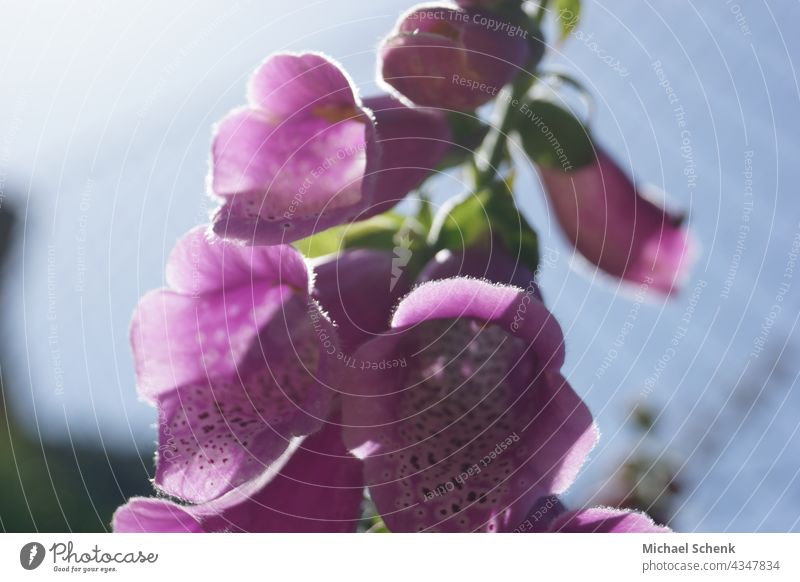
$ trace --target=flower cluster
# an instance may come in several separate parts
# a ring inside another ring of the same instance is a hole
[[[161,497],[132,499],[113,515],[114,531],[189,532],[250,531],[357,531],[369,505],[388,530],[400,532],[666,531],[642,514],[603,507],[569,512],[557,499],[574,481],[599,435],[590,411],[560,371],[565,357],[564,338],[535,281],[535,250],[523,242],[536,236],[496,189],[499,168],[480,173],[475,189],[491,195],[487,202],[488,230],[467,214],[476,195],[433,215],[424,199],[417,216],[404,219],[390,209],[437,172],[464,161],[465,135],[481,134],[479,116],[471,112],[494,99],[505,85],[529,88],[544,47],[535,21],[514,0],[461,1],[456,5],[422,5],[405,14],[379,49],[381,78],[391,93],[362,98],[341,66],[321,53],[281,54],[268,58],[250,78],[246,106],[229,113],[215,129],[208,189],[218,204],[210,225],[197,226],[177,243],[167,262],[166,287],[144,295],[134,313],[131,334],[139,394],[158,409],[158,453],[154,484]],[[608,155],[598,150],[589,164],[567,173],[541,164],[542,179],[566,233],[578,251],[604,271],[629,281],[654,280],[653,290],[672,291],[688,248],[684,232],[663,210],[642,197]],[[315,255],[322,235],[336,241],[335,253],[306,258],[299,249]],[[451,243],[455,232],[464,244]]]

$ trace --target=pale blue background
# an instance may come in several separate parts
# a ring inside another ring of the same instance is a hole
[[[640,439],[625,420],[634,404],[643,400],[661,416],[656,432],[641,445],[682,465],[686,486],[675,524],[682,530],[800,531],[800,459],[797,319],[800,302],[800,272],[795,273],[760,358],[749,356],[779,290],[793,240],[800,228],[798,143],[800,93],[793,60],[798,56],[800,3],[790,0],[740,2],[743,21],[737,22],[734,2],[586,1],[583,32],[631,73],[622,77],[577,38],[557,48],[560,63],[589,87],[597,99],[593,125],[597,138],[639,177],[668,191],[675,208],[686,210],[701,251],[684,293],[668,303],[658,299],[637,306],[632,295],[570,269],[570,251],[550,225],[535,176],[527,171],[517,184],[521,204],[557,261],[542,272],[545,295],[568,334],[567,375],[595,413],[604,436],[571,495],[580,500],[597,490]],[[12,410],[47,438],[70,438],[116,448],[152,449],[154,411],[136,400],[127,335],[129,315],[142,292],[161,284],[165,256],[176,239],[207,214],[203,195],[211,124],[243,100],[245,76],[269,53],[278,50],[324,50],[342,61],[366,95],[375,92],[373,48],[408,2],[265,2],[0,1],[0,193],[22,216],[0,322]],[[651,65],[659,60],[685,111],[698,176],[696,189],[688,188],[679,127]],[[704,283],[687,331],[649,396],[641,392],[676,333],[695,286]],[[738,269],[734,263],[744,200],[745,151],[753,151],[753,213]],[[597,373],[628,317],[636,322],[601,378]],[[731,268],[735,276],[727,298],[722,297]]]

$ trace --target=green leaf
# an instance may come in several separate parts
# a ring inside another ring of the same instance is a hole
[[[296,242],[294,246],[308,258],[313,258],[340,253],[348,249],[363,248],[387,251],[391,253],[410,252],[409,261],[405,268],[412,280],[433,255],[435,251],[428,246],[427,237],[433,219],[430,201],[423,193],[420,197],[420,205],[416,216],[410,216],[391,211],[363,221],[331,228]]]
[[[493,230],[499,237],[508,252],[514,257],[519,257],[520,262],[527,266],[533,272],[537,271],[539,263],[539,247],[537,234],[517,208],[511,192],[507,188],[503,187],[496,190],[489,200],[488,209],[493,225]]]
[[[594,150],[589,130],[570,112],[551,101],[544,99],[529,99],[521,104],[516,129],[520,136],[526,153],[533,161],[542,166],[570,171],[591,163],[594,159]]]
[[[498,182],[474,194],[456,199],[442,208],[434,223],[432,232],[436,237],[435,248],[458,252],[474,246],[489,246],[493,239],[499,241],[506,250],[533,271],[537,270],[539,259],[538,236],[518,210],[511,193],[510,180]]]
[[[295,248],[299,250],[307,257],[312,258],[340,252],[352,248],[366,248],[391,250],[395,247],[394,238],[396,233],[403,225],[407,217],[395,212],[388,212],[363,221],[352,223],[331,228],[294,243]]]
[[[465,249],[483,240],[488,236],[490,228],[490,222],[486,207],[490,193],[488,189],[480,192],[449,200],[441,209],[435,220],[432,231],[437,233],[435,244],[436,249],[449,249],[457,252]]]
[[[556,0],[556,14],[561,30],[561,40],[564,40],[577,26],[580,20],[581,14],[581,0]]]

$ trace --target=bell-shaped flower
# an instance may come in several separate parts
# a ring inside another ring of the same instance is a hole
[[[432,171],[450,148],[450,130],[443,113],[408,107],[388,96],[372,97],[362,102],[347,74],[333,61],[317,53],[273,55],[252,75],[248,93],[248,105],[229,114],[217,127],[214,139],[210,185],[212,194],[223,201],[214,218],[214,232],[222,237],[257,244],[288,243],[330,227],[380,213],[397,203]]]
[[[669,528],[655,524],[653,520],[644,513],[607,507],[599,507],[570,511],[566,509],[557,496],[547,496],[537,500],[527,516],[513,531],[517,533],[670,533]]]
[[[498,14],[463,9],[453,6],[432,4],[418,6],[403,15],[390,35],[385,39],[380,48],[380,73],[384,81],[409,100],[419,105],[462,111],[470,111],[496,97],[504,85],[510,82],[526,65],[531,53],[529,42],[523,29]]]
[[[408,265],[410,257],[401,246],[392,252],[369,249],[348,250],[336,255],[323,257],[312,262],[315,275],[312,294],[336,326],[337,335],[345,353],[350,354],[364,342],[388,331],[392,314],[400,299],[411,290],[412,282],[420,283],[460,276],[470,277],[521,287],[541,301],[541,295],[532,272],[503,249],[499,243],[487,248],[476,246],[460,252],[442,250],[426,263],[414,281]]]
[[[597,507],[576,511],[568,512],[555,519],[550,526],[550,531],[568,533],[670,533],[669,528],[655,524],[651,518],[645,514],[633,511],[602,507]]]
[[[388,330],[392,312],[398,302],[411,288],[409,274],[405,269],[406,265],[397,254],[385,251],[366,249],[348,250],[332,257],[324,257],[314,263],[315,278],[312,293],[336,326],[337,334],[343,350],[349,354],[364,342]]]
[[[365,479],[376,507],[391,531],[510,531],[526,515],[536,498],[563,491],[571,484],[597,437],[591,414],[560,373],[564,358],[563,336],[556,321],[541,302],[523,289],[459,277],[422,284],[401,301],[393,318],[390,332],[365,343],[356,353],[356,360],[365,363],[356,370],[348,370],[343,385],[345,444],[365,462]]]
[[[112,521],[113,531],[123,533],[242,532],[354,532],[360,519],[363,488],[362,463],[343,448],[340,426],[328,424],[323,429],[290,448],[281,460],[285,464],[213,501],[199,505],[181,505],[165,499],[153,498],[134,498],[116,511]]]
[[[225,241],[208,241],[201,226],[181,239],[168,259],[166,288],[150,292],[142,298],[134,314],[131,335],[140,395],[159,408],[159,451],[155,485],[168,494],[194,502],[204,502],[217,497],[259,475],[285,451],[291,439],[316,432],[327,417],[341,365],[334,356],[339,350],[334,330],[309,294],[309,271],[301,255],[290,246],[244,247]]]
[[[641,194],[640,190],[606,152],[597,148],[593,162],[567,172],[557,167],[538,166],[540,175],[554,213],[568,239],[585,259],[610,275],[667,294],[680,286],[689,267],[693,256],[692,240],[683,223],[683,218],[671,214],[662,207]]]
[[[219,236],[262,244],[289,242],[354,218],[371,203],[379,155],[372,115],[362,104],[350,79],[338,64],[319,53],[277,54],[267,59],[251,77],[248,93],[248,106],[230,113],[217,127],[214,139],[210,186],[213,194],[222,199],[222,205],[215,214],[213,229]]]
[[[373,204],[358,218],[366,218],[388,211],[433,173],[452,147],[452,134],[446,117],[442,111],[418,107],[408,107],[392,96],[381,95],[364,98],[364,104],[373,114],[375,119],[379,146],[381,151],[380,166],[376,178]]]

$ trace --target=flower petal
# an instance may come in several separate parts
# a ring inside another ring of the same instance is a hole
[[[130,335],[135,359],[139,393],[151,403],[161,394],[181,385],[205,381],[209,377],[230,375],[257,337],[261,329],[284,305],[291,297],[306,294],[308,287],[308,271],[302,257],[296,250],[286,246],[258,249],[247,248],[222,241],[209,241],[199,227],[186,235],[177,245],[168,262],[167,279],[173,288],[153,291],[143,297],[134,313]]]
[[[356,88],[342,68],[329,57],[316,53],[281,53],[269,57],[252,75],[248,89],[248,100],[251,106],[263,110],[273,120],[281,120],[296,116],[358,108],[360,103],[356,94]]]
[[[158,396],[178,386],[235,373],[239,360],[256,339],[260,329],[280,311],[284,302],[294,294],[284,287],[271,289],[262,284],[249,289],[242,287],[224,293],[194,298],[165,290],[152,291],[142,298],[134,315],[131,332],[131,339],[136,364],[139,394],[153,403]]]
[[[446,249],[438,252],[434,258],[426,264],[418,277],[418,282],[423,282],[458,277],[471,277],[488,280],[490,282],[516,286],[526,290],[541,300],[541,294],[533,273],[521,262],[512,258],[499,244],[495,243],[488,249],[478,246],[471,247],[465,250],[455,252]]]
[[[323,429],[305,439],[283,468],[264,488],[242,501],[232,504],[223,511],[215,510],[204,519],[203,524],[210,531],[287,532],[354,532],[360,520],[364,486],[362,462],[350,455],[343,445],[340,426],[328,423]]]
[[[215,213],[213,219],[213,229],[218,236],[251,244],[270,245],[292,242],[339,224],[367,218],[366,212],[371,208],[380,155],[371,120],[362,137],[359,128],[348,122],[328,131],[305,137],[309,140],[297,152],[288,152],[293,156],[279,171],[279,179],[270,180],[266,188],[239,192],[228,197]],[[235,176],[237,169],[231,168],[231,176]],[[274,154],[264,149],[265,156]]]
[[[599,507],[565,513],[554,521],[549,528],[553,532],[576,533],[668,533],[672,531],[667,527],[656,525],[650,517],[645,514],[633,511]]]
[[[300,291],[307,290],[309,285],[309,272],[303,256],[293,247],[284,245],[246,248],[220,239],[209,238],[207,226],[199,226],[190,231],[180,239],[171,252],[166,267],[167,285],[174,291],[184,295],[197,295],[249,285],[259,281],[275,286],[282,283]]]
[[[325,258],[315,266],[315,280],[313,294],[337,326],[337,331],[344,350],[349,353],[363,342],[388,329],[393,309],[398,301],[410,288],[409,277],[397,257],[387,252],[364,249],[343,252],[339,256]]]
[[[476,280],[453,279],[422,285],[401,302],[393,321],[393,335],[375,338],[356,351],[356,360],[373,364],[364,370],[351,373],[345,385],[352,391],[345,399],[345,443],[364,459],[367,484],[382,517],[391,531],[507,531],[516,527],[538,497],[566,490],[597,437],[589,412],[558,371],[564,359],[560,328],[541,303],[517,288],[495,286]],[[514,313],[510,308],[521,305],[526,296],[529,315],[511,332]]]
[[[195,502],[202,502],[214,499],[260,474],[286,450],[292,437],[308,435],[318,430],[327,414],[334,392],[329,383],[334,382],[339,364],[321,341],[322,333],[333,338],[333,330],[319,312],[309,313],[306,300],[296,297],[282,305],[281,315],[273,318],[260,332],[258,340],[243,357],[235,376],[222,376],[183,385],[158,397],[160,413],[159,432],[159,458],[155,481],[157,486],[172,495]],[[338,348],[332,344],[334,355]],[[310,309],[317,310],[312,302]]]
[[[467,111],[472,110],[497,96],[501,88],[521,72],[530,54],[529,42],[521,35],[507,34],[514,24],[502,21],[505,17],[438,5],[416,7],[402,16],[392,34],[385,40],[380,49],[381,71],[384,81],[410,100],[419,105]],[[495,28],[488,23],[498,23],[501,28]]]
[[[588,261],[613,276],[639,284],[643,284],[667,295],[681,285],[694,254],[692,238],[682,225],[682,221],[640,194],[635,185],[615,162],[603,151],[597,148],[595,162],[567,173],[559,168],[540,167],[540,174],[559,223],[572,244]]]
[[[294,241],[334,225],[354,219],[371,206],[374,191],[375,171],[379,166],[380,150],[376,142],[374,121],[355,94],[355,88],[337,64],[318,54],[276,55],[264,63],[251,80],[250,107],[234,111],[219,124],[214,138],[211,181],[212,193],[223,200],[214,217],[214,232],[225,238],[268,245]]]
[[[213,190],[219,196],[235,197],[240,213],[270,220],[291,219],[291,215],[311,215],[355,204],[361,200],[362,178],[366,168],[366,141],[369,133],[363,116],[344,119],[334,124],[323,118],[301,118],[274,125],[257,110],[240,110],[226,117],[218,127],[214,142],[214,165]]]
[[[127,503],[116,510],[112,518],[112,530],[117,533],[200,533],[204,531],[198,519],[182,506],[164,499],[146,498],[132,498]]]
[[[437,110],[409,107],[388,94],[364,99],[364,105],[374,113],[381,154],[381,163],[375,186],[375,199],[366,216],[377,215],[390,209],[434,172],[450,149],[452,136],[445,115]]]
[[[115,532],[279,532],[354,532],[360,520],[364,486],[361,462],[346,451],[341,440],[341,427],[337,424],[326,424],[324,428],[295,446],[278,464],[282,465],[273,472],[261,476],[256,480],[206,504],[182,506],[167,500],[134,498],[115,512],[112,523]]]
[[[550,532],[550,526],[555,519],[566,512],[566,508],[557,495],[548,495],[537,500],[530,510],[527,516],[514,530],[515,533],[545,533]]]

